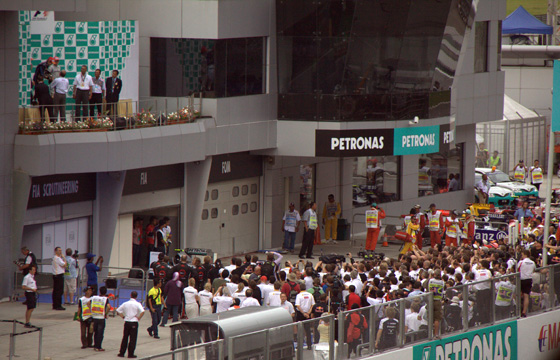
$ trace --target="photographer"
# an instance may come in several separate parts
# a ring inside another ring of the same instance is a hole
[[[97,295],[98,285],[97,272],[102,271],[103,258],[101,255],[95,263],[93,261],[96,255],[91,253],[86,254],[87,262],[85,267],[87,272],[88,278],[87,283],[88,287],[91,287],[93,291],[93,295]]]
[[[66,263],[67,261],[66,269],[64,275],[64,300],[65,304],[74,305],[74,295],[76,291],[78,271],[78,249],[73,253],[71,247],[66,250]]]

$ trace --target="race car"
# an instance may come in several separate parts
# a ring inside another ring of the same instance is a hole
[[[486,174],[489,180],[493,185],[501,187],[509,190],[513,192],[515,196],[520,197],[532,197],[539,198],[539,193],[536,187],[533,185],[513,180],[510,176],[499,170],[494,170],[493,172],[491,168],[475,168],[475,183],[481,180],[482,174]]]

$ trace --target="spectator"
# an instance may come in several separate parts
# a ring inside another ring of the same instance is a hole
[[[35,90],[33,98],[37,100],[40,106],[39,109],[40,113],[41,121],[46,121],[45,110],[47,111],[49,117],[49,121],[54,121],[53,110],[52,108],[53,102],[48,85],[45,84],[42,76],[37,77],[37,82],[35,86]]]
[[[50,121],[59,121],[66,122],[66,100],[67,94],[69,87],[69,82],[66,78],[66,71],[62,70],[59,77],[56,77],[49,87],[53,94],[53,116]],[[60,121],[59,118],[59,113],[60,115]]]
[[[62,298],[64,290],[64,275],[67,264],[65,259],[62,255],[62,251],[60,247],[55,247],[55,254],[52,261],[53,284],[52,299],[52,306],[53,310],[66,310],[62,305]]]
[[[37,286],[35,278],[36,270],[37,268],[35,264],[33,264],[27,268],[28,270],[27,274],[24,277],[22,283],[22,288],[25,292],[26,301],[27,309],[25,315],[25,322],[24,326],[27,328],[32,328],[30,321],[33,310],[36,308],[37,298]]]
[[[97,107],[97,113],[98,117],[102,117],[102,109],[103,101],[105,97],[105,81],[100,77],[101,73],[101,69],[96,69],[94,73],[94,77],[92,79],[92,89],[89,109],[90,117],[95,117],[95,110]]]
[[[87,262],[85,267],[88,276],[87,285],[93,289],[93,295],[97,295],[98,287],[98,283],[97,272],[100,272],[102,269],[103,261],[104,261],[101,255],[94,264],[93,260],[96,255],[89,252],[86,256]]]
[[[87,74],[87,66],[83,65],[81,68],[81,72],[77,75],[74,81],[73,88],[73,97],[76,102],[75,120],[82,120],[82,111],[85,118],[87,117],[89,112],[88,106],[89,102],[92,97],[93,84],[92,77]]]
[[[74,300],[74,295],[76,291],[77,283],[78,269],[77,252],[74,256],[72,253],[72,249],[68,248],[66,251],[66,259],[65,257],[67,263],[66,270],[64,274],[64,292],[65,304],[75,305]]]
[[[105,81],[106,96],[106,100],[109,111],[109,115],[115,119],[118,114],[118,108],[117,108],[119,100],[120,93],[122,89],[122,80],[117,77],[119,73],[117,69],[112,71],[112,76],[107,78]]]

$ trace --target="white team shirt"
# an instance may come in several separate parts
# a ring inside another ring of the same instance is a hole
[[[136,300],[131,298],[131,299],[123,304],[117,308],[117,313],[124,315],[124,322],[138,322],[138,316],[145,311],[144,310],[141,304]]]
[[[306,313],[310,311],[312,307],[315,303],[313,295],[306,291],[304,291],[299,293],[296,297],[295,303],[296,307],[299,306],[302,311]]]
[[[200,306],[209,305],[211,305],[212,299],[212,293],[206,290],[203,290],[198,293]]]
[[[281,306],[281,301],[280,297],[282,293],[278,290],[279,291],[273,290],[275,291],[270,292],[268,299],[268,303],[267,301],[268,306]]]
[[[23,278],[22,285],[22,286],[26,286],[31,289],[37,290],[37,285],[34,276],[29,273]],[[32,292],[34,291],[26,290],[26,292]]]
[[[242,308],[247,307],[260,306],[260,304],[257,299],[256,299],[252,297],[248,297],[244,299],[240,306]]]
[[[196,299],[197,294],[198,296],[198,291],[193,287],[191,286],[187,286],[183,291],[185,300],[185,304],[192,304],[197,302]]]
[[[213,298],[213,302],[217,303],[216,309],[216,313],[227,311],[229,308],[233,303],[233,298],[232,298],[228,296],[214,296]]]

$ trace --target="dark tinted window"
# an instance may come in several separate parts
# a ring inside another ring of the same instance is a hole
[[[450,115],[450,86],[452,82],[472,0],[460,0],[461,6],[454,0],[326,0],[322,1],[280,0],[276,2],[277,30],[278,76],[279,99],[278,104],[278,118],[283,119],[331,121],[409,119],[414,117],[427,118]]]
[[[242,38],[214,40],[210,39],[185,39],[151,38],[151,95],[175,97],[186,96],[194,92],[202,91],[205,97],[226,97],[259,94],[265,93],[265,62],[266,38],[262,37],[256,38]]]

